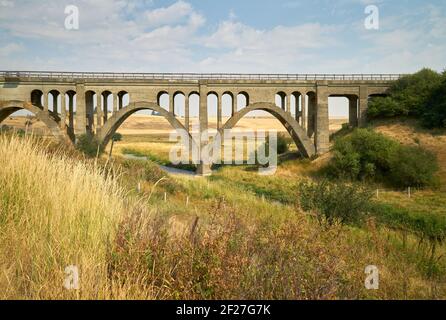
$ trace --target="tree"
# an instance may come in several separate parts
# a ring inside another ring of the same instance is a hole
[[[428,119],[435,118],[437,114],[435,106],[441,103],[441,93],[436,93],[439,87],[446,84],[444,81],[445,75],[442,75],[437,72],[430,69],[423,69],[414,74],[405,76],[394,82],[388,92],[389,97],[375,97],[370,100],[367,116],[371,118],[385,118],[401,116],[408,116],[423,117],[427,112],[431,115],[424,118]],[[439,122],[434,125],[439,127]]]

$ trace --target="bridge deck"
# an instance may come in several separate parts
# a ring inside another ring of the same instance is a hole
[[[0,71],[0,77],[8,78],[31,79],[94,79],[127,80],[306,80],[313,81],[317,80],[360,81],[390,81],[397,80],[403,76],[403,74],[248,74],[226,73],[123,73],[101,72],[75,72],[31,71]]]

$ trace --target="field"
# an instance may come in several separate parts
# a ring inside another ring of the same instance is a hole
[[[281,162],[275,176],[261,177],[252,166],[225,166],[207,178],[167,174],[150,162],[124,159],[123,154],[125,150],[152,156],[155,162],[168,161],[168,153],[172,144],[166,140],[168,129],[159,118],[135,116],[125,123],[120,131],[125,139],[115,144],[113,160],[109,162],[105,156],[99,159],[86,159],[77,152],[39,139],[6,134],[0,135],[0,212],[0,263],[3,272],[0,276],[1,298],[74,299],[371,299],[446,299],[446,268],[444,243],[437,248],[435,261],[431,261],[429,243],[370,220],[363,226],[320,224],[312,213],[303,211],[297,201],[297,184],[303,180],[318,180],[316,169],[326,161],[326,157],[313,162],[293,157],[293,150]],[[419,130],[412,123],[384,122],[373,125],[377,130],[408,144],[421,144],[434,151],[440,159],[440,178],[445,181],[445,133]],[[388,190],[379,185],[372,187],[381,189],[378,201],[426,213],[446,216],[446,198],[441,190],[414,190],[410,199],[404,191]],[[80,266],[80,290],[66,290],[62,285],[65,278],[64,269],[70,265]],[[366,290],[364,269],[369,265],[377,265],[380,275],[379,290]],[[269,118],[256,119],[256,128],[274,128],[279,124]],[[334,132],[346,121],[339,119],[330,124]],[[253,118],[240,122],[240,128],[250,128]]]

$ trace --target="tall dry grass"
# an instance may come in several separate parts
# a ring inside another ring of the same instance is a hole
[[[107,280],[107,256],[114,241],[116,230],[124,211],[123,198],[125,193],[112,178],[106,176],[104,172],[93,165],[68,158],[61,152],[46,153],[46,142],[29,137],[21,138],[14,135],[0,135],[0,289],[0,298],[17,299],[111,298],[110,284]],[[63,286],[65,276],[64,269],[70,265],[78,266],[80,273],[81,291],[68,291]]]
[[[109,174],[93,162],[83,161],[64,151],[49,147],[44,141],[0,134],[0,289],[0,299],[291,299],[357,299],[366,298],[389,299],[442,298],[446,296],[444,277],[430,279],[419,266],[417,243],[409,239],[407,246],[402,246],[397,235],[374,225],[373,221],[366,227],[359,229],[340,225],[322,226],[295,207],[274,196],[284,192],[276,180],[257,180],[236,168],[234,172],[221,173],[212,179],[175,179],[159,185],[152,195],[158,175],[148,164],[126,161],[122,165],[123,175]],[[380,290],[370,292],[364,288],[364,268],[371,263],[380,268]],[[68,291],[62,286],[65,278],[64,268],[74,264],[80,269],[80,291]],[[142,192],[134,199],[130,191],[143,177]],[[271,190],[264,202],[257,196]],[[169,202],[163,202],[164,191],[168,192]],[[192,199],[188,207],[184,200],[186,195]]]

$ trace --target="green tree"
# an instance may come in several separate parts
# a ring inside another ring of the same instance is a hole
[[[429,110],[437,110],[433,106],[441,102],[441,91],[437,95],[433,95],[442,83],[444,76],[430,69],[423,69],[414,74],[405,76],[394,82],[388,92],[389,96],[385,97],[375,97],[371,99],[367,113],[368,117],[373,118],[386,118],[400,116],[423,116]]]
[[[442,127],[446,128],[446,70],[442,76],[442,81],[432,92],[425,103],[423,112],[422,117],[422,123],[424,126],[429,128]]]

